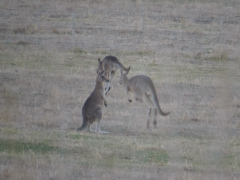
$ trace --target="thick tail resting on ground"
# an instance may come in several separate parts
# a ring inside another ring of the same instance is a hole
[[[77,129],[77,131],[81,131],[86,129],[89,123],[87,122],[83,122],[82,126],[81,127]]]

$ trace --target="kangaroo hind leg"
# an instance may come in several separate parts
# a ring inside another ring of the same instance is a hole
[[[149,98],[149,95],[145,93],[144,97],[143,95],[143,100],[146,105],[147,105],[149,109],[147,123],[147,128],[150,128],[150,121],[153,108],[154,109],[151,102]]]
[[[151,94],[145,93],[145,95],[143,99],[145,103],[146,105],[147,103],[147,107],[148,106],[150,110],[149,111],[148,117],[147,128],[151,127],[150,126],[149,124],[152,112],[153,109],[154,111],[153,117],[154,125],[155,127],[156,119],[156,113],[155,109],[154,104],[151,98]]]
[[[97,123],[97,132],[99,133],[106,134],[110,132],[104,131],[103,132],[100,128],[100,120],[98,120]]]
[[[147,125],[148,130],[150,127],[149,123],[150,125],[150,119],[152,110],[153,109],[149,108],[148,114]]]
[[[107,133],[109,132],[101,131],[100,126],[100,122],[102,117],[102,113],[103,112],[99,111],[98,112],[96,115],[97,124],[96,125],[96,132],[101,133]]]
[[[88,132],[92,132],[90,125],[91,125],[90,120],[87,125],[87,130]]]
[[[157,114],[157,110],[154,103],[154,98],[151,94],[150,96],[149,94],[148,99],[152,106],[154,110],[153,118],[153,122],[155,129],[157,127],[157,123],[156,118]]]
[[[157,114],[157,109],[154,109],[154,115],[153,122],[155,129],[157,126],[156,116]]]
[[[144,102],[147,104],[148,106],[147,102],[145,102],[145,101],[145,97],[143,97],[143,93],[137,92],[135,92],[135,99],[140,102]]]

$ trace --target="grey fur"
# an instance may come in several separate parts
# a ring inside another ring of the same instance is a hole
[[[82,110],[82,112],[83,122],[81,127],[76,130],[80,131],[85,130],[91,131],[90,126],[90,125],[96,121],[97,121],[97,132],[100,132],[100,126],[99,128],[100,121],[102,117],[102,109],[103,103],[106,107],[107,105],[107,101],[106,103],[104,91],[103,82],[108,82],[108,81],[103,74],[105,73],[103,72],[100,73],[98,73],[98,75],[96,79],[96,83],[94,91],[91,94],[87,99],[84,104]]]
[[[109,79],[109,83],[105,85],[105,93],[106,95],[109,90],[110,90],[111,86],[111,82],[114,76],[116,71],[118,70],[116,69],[120,69],[126,71],[127,71],[131,68],[130,67],[128,68],[124,67],[119,61],[116,57],[112,56],[107,56],[101,61],[99,57],[98,60],[98,72],[100,72],[104,71],[104,74],[107,79]],[[111,77],[108,76],[111,75]]]
[[[122,73],[122,71],[121,70],[121,75],[119,83],[124,85],[125,88],[127,93],[128,101],[131,102],[133,101],[128,97],[129,91],[134,93],[135,95],[136,100],[140,102],[144,102],[148,105],[149,109],[147,125],[148,129],[149,127],[149,122],[152,111],[153,109],[154,111],[154,126],[156,127],[157,122],[156,121],[156,117],[157,111],[160,115],[165,116],[166,116],[171,113],[170,112],[164,113],[166,112],[163,112],[159,105],[158,97],[157,96],[154,85],[152,81],[148,76],[142,75],[138,75],[133,77],[129,79],[127,78],[128,70],[126,73]]]

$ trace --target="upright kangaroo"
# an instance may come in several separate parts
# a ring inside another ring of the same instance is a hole
[[[130,66],[129,68],[125,68],[119,61],[116,57],[112,56],[107,56],[101,61],[99,57],[98,60],[98,70],[96,71],[100,72],[104,71],[104,74],[107,79],[109,79],[109,83],[107,84],[105,84],[105,93],[106,95],[109,90],[110,90],[111,86],[111,82],[115,74],[116,70],[120,68],[121,70],[128,71],[130,70]],[[111,73],[111,78],[109,78],[109,76]]]
[[[107,105],[107,103],[104,97],[105,97],[104,91],[103,82],[108,82],[108,81],[103,74],[104,73],[103,71],[100,73],[96,73],[99,75],[97,75],[95,88],[94,90],[85,102],[82,109],[83,122],[81,127],[77,129],[79,131],[87,129],[89,131],[91,131],[90,126],[93,122],[97,121],[97,132],[102,132],[99,127],[100,121],[102,117],[102,107],[103,103],[106,107]]]
[[[135,76],[130,79],[127,78],[127,74],[129,73],[129,69],[126,73],[122,73],[122,70],[121,73],[120,79],[119,83],[124,85],[125,88],[127,93],[128,101],[131,102],[133,101],[128,97],[128,95],[129,91],[133,92],[135,95],[136,100],[141,102],[143,101],[148,105],[149,109],[147,124],[147,128],[149,128],[149,123],[152,110],[154,110],[154,118],[153,116],[154,124],[155,128],[157,124],[156,120],[156,116],[157,112],[161,115],[166,116],[171,112],[168,112],[166,113],[161,110],[155,89],[152,80],[147,76],[143,75],[139,75]]]

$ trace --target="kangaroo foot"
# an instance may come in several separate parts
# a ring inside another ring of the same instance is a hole
[[[108,134],[110,132],[104,131],[99,130],[98,133],[103,134]]]
[[[150,129],[149,120],[147,122],[147,129]]]
[[[157,121],[155,120],[153,124],[154,124],[154,128],[157,128]]]

